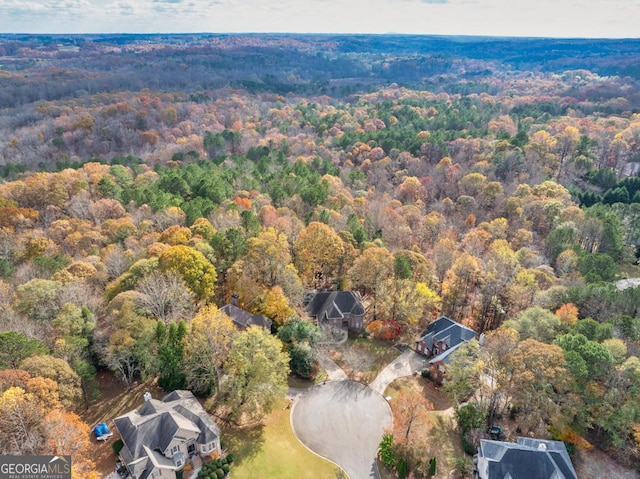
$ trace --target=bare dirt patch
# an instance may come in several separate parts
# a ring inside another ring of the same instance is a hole
[[[99,397],[86,410],[79,412],[82,418],[92,429],[97,423],[105,422],[114,434],[112,438],[106,441],[97,441],[91,432],[91,439],[94,446],[92,458],[96,464],[96,470],[105,476],[114,470],[116,457],[114,453],[112,445],[119,437],[113,423],[113,419],[131,410],[138,408],[144,400],[143,396],[145,392],[150,392],[154,398],[160,399],[166,394],[152,382],[134,384],[131,390],[127,389],[126,385],[109,371],[102,371],[97,374]]]
[[[598,450],[593,449],[588,451],[578,451],[572,459],[577,475],[581,479],[600,479],[604,478],[611,479],[640,479],[640,474],[636,471],[624,467],[617,463],[603,452]]]

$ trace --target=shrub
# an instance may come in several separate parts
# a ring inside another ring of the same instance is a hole
[[[227,463],[230,464],[233,462],[234,458],[233,454],[228,454],[226,457]]]
[[[217,469],[215,472],[216,475],[218,479],[223,479],[225,475],[225,471],[224,473],[223,469]]]
[[[432,457],[430,460],[429,465],[429,469],[427,475],[429,477],[433,477],[436,475],[437,469],[437,462],[436,457]]]
[[[222,467],[223,472],[224,470],[225,475],[229,473],[230,469],[229,465],[228,464],[224,464]]]
[[[379,446],[378,456],[383,464],[388,467],[392,469],[396,466],[396,455],[393,449],[393,435],[389,433],[385,433],[383,436]]]
[[[402,333],[402,325],[396,321],[390,320],[375,320],[368,324],[366,331],[373,336],[386,341],[393,341],[399,338]]]
[[[406,479],[408,475],[408,466],[407,462],[405,458],[400,458],[397,463],[396,471],[397,471],[399,479]]]
[[[485,426],[487,412],[484,407],[476,403],[468,403],[457,410],[455,414],[457,422],[463,434],[474,428],[481,428]]]
[[[124,446],[122,439],[118,439],[112,443],[112,447],[115,454],[115,455],[119,455],[120,452]]]

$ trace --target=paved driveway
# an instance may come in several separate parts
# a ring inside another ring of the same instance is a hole
[[[392,362],[384,368],[374,380],[370,383],[369,387],[380,394],[383,394],[388,385],[396,379],[407,376],[410,376],[425,367],[426,362],[424,356],[421,356],[412,350],[407,350],[401,354]]]
[[[376,452],[384,430],[392,426],[392,413],[388,404],[381,395],[361,383],[349,380],[331,381],[313,387],[296,402],[292,411],[291,420],[294,431],[299,439],[311,450],[341,466],[352,479],[377,478],[374,467]]]

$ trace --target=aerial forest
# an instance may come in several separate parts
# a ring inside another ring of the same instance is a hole
[[[217,412],[231,424],[260,419],[286,391],[289,373],[311,379],[319,372],[313,350],[325,334],[304,314],[304,295],[311,290],[357,290],[367,306],[365,336],[411,346],[430,321],[443,314],[477,331],[483,341],[465,346],[452,362],[447,392],[462,403],[475,391],[485,395],[481,417],[511,417],[524,434],[560,439],[576,447],[598,447],[628,467],[640,468],[640,287],[631,280],[640,276],[640,42],[523,40],[376,36],[206,35],[0,36],[0,454],[73,453],[75,477],[97,477],[88,454],[88,427],[78,414],[96,400],[96,372],[109,370],[125,387],[154,378],[163,390],[189,389],[202,398],[215,398]],[[255,328],[240,332],[220,309],[235,300],[244,310],[273,319],[272,331]],[[486,376],[500,383],[500,398],[487,389]]]

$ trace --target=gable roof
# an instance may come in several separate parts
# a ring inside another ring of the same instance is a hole
[[[147,459],[144,470],[138,477],[138,479],[145,479],[150,476],[154,468],[162,469],[176,470],[178,469],[172,460],[167,458],[158,452],[150,449],[145,446],[144,449]]]
[[[114,423],[120,434],[125,446],[123,458],[128,465],[133,462],[139,462],[145,459],[145,463],[165,467],[174,463],[162,456],[179,431],[190,431],[197,435],[197,442],[203,444],[213,442],[220,434],[220,429],[202,407],[190,391],[174,391],[161,400],[149,399],[139,408],[114,419]],[[149,451],[154,452],[153,457],[149,456]]]
[[[462,344],[476,338],[476,332],[472,329],[465,326],[445,316],[441,316],[431,323],[427,327],[418,340],[418,342],[423,341],[429,351],[432,351],[435,342],[439,342],[444,341],[447,345],[447,349],[430,360],[431,363],[443,360],[446,362],[450,354]]]
[[[488,440],[481,440],[477,455],[488,460],[488,474],[487,479],[578,479],[563,442],[518,437],[516,443]]]
[[[316,293],[307,306],[307,310],[309,314],[319,319],[324,318],[331,320],[343,320],[346,314],[353,316],[364,316],[365,310],[360,295],[357,291],[326,291]]]
[[[253,325],[262,327],[271,330],[272,320],[262,315],[254,315],[235,305],[230,303],[220,308],[222,312],[228,315],[232,320],[236,326],[243,330]]]

